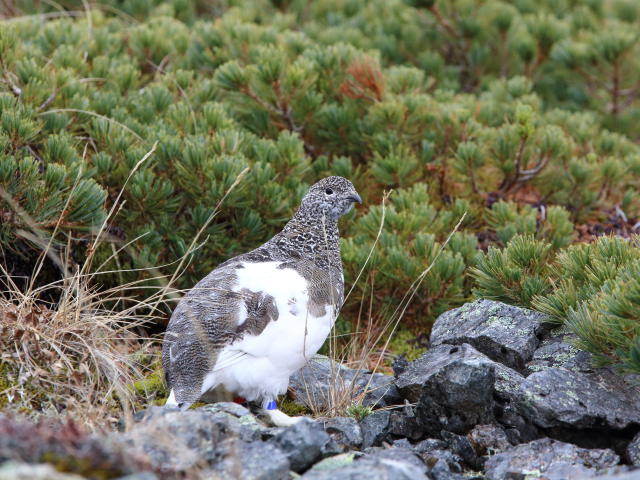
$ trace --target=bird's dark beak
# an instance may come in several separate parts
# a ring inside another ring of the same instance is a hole
[[[362,203],[362,200],[360,196],[357,192],[355,192],[349,196],[348,199],[352,201],[354,203]]]

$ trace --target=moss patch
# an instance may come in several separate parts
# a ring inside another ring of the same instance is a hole
[[[389,348],[396,356],[404,355],[407,360],[412,361],[420,357],[426,350],[426,348],[420,344],[419,340],[413,332],[409,331],[397,331],[389,344]]]
[[[297,403],[286,395],[284,395],[279,399],[278,403],[278,407],[281,411],[290,416],[297,416],[310,415],[311,411],[306,407]]]

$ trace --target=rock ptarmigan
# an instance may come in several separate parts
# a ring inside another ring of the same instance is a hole
[[[331,330],[343,301],[344,281],[339,244],[338,219],[361,200],[350,180],[333,175],[314,184],[303,198],[299,209],[283,230],[257,249],[228,260],[217,267],[182,298],[171,317],[164,339],[163,350],[163,366],[170,393],[166,405],[186,409],[208,392],[218,388],[260,404],[272,423],[278,426],[290,425],[297,420],[276,409],[276,397],[286,392],[290,375],[302,367],[320,348]]]

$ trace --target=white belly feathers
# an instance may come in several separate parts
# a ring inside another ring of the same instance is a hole
[[[221,384],[228,390],[236,392],[250,400],[261,397],[264,393],[283,394],[287,387],[289,376],[303,366],[320,348],[328,336],[335,320],[335,307],[327,305],[324,316],[314,317],[308,309],[309,295],[307,282],[296,270],[277,268],[281,262],[245,263],[242,268],[236,269],[237,279],[234,291],[245,289],[255,292],[264,292],[274,298],[278,312],[277,320],[269,322],[264,330],[257,336],[248,334],[240,340],[223,348],[213,369],[206,377],[202,387],[202,393]],[[245,317],[238,320],[240,325],[246,320],[246,308]]]

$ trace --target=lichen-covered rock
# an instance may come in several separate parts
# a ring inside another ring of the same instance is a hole
[[[324,410],[330,405],[331,389],[340,391],[359,401],[363,406],[380,407],[396,405],[402,402],[394,384],[394,380],[392,376],[355,369],[351,369],[331,360],[327,356],[317,355],[301,369],[291,376],[289,386],[296,402],[307,407],[317,410]]]
[[[583,449],[573,445],[546,438],[513,447],[506,451],[490,457],[485,464],[485,469],[486,478],[490,480],[506,480],[534,478],[543,478],[547,480],[580,480],[594,476],[599,470],[616,465],[619,461],[619,457],[610,449]]]
[[[320,424],[313,421],[307,418],[303,418],[292,426],[284,429],[268,441],[281,450],[288,457],[292,471],[300,472],[306,469],[315,462],[321,458],[323,449],[330,441],[331,439]]]
[[[400,448],[390,448],[357,457],[355,454],[346,454],[326,459],[316,464],[301,477],[305,480],[358,480],[362,479],[373,480],[427,480],[426,472],[427,468],[415,454],[409,450]]]
[[[420,425],[427,434],[437,435],[442,429],[458,433],[465,433],[479,423],[490,423],[493,418],[493,396],[496,382],[495,363],[466,343],[460,346],[440,345],[429,350],[419,359],[411,363],[405,372],[398,377],[396,384],[403,395],[411,402],[416,403],[416,416]]]
[[[546,328],[543,323],[544,315],[533,311],[489,300],[478,300],[441,314],[434,324],[431,335],[431,345],[436,346],[442,344],[457,345],[467,343],[493,360],[515,369],[522,370],[533,355],[539,343],[539,337]]]
[[[520,385],[518,404],[523,414],[535,424],[542,428],[569,427],[577,429],[606,428],[620,430],[633,425],[640,426],[640,390],[636,387],[630,386],[614,373],[602,370],[592,376],[560,368],[552,367],[532,374]]]
[[[389,436],[389,424],[391,413],[385,410],[377,410],[365,417],[360,423],[363,438],[362,447],[363,449],[379,444]]]
[[[531,359],[526,365],[527,374],[553,367],[559,367],[578,372],[591,372],[594,368],[591,361],[591,354],[576,348],[572,343],[578,336],[562,329],[557,329],[551,332],[550,336],[542,341],[534,353]]]
[[[324,429],[336,443],[346,449],[354,448],[358,448],[362,445],[363,439],[361,427],[356,419],[349,417],[334,417],[323,421]]]

